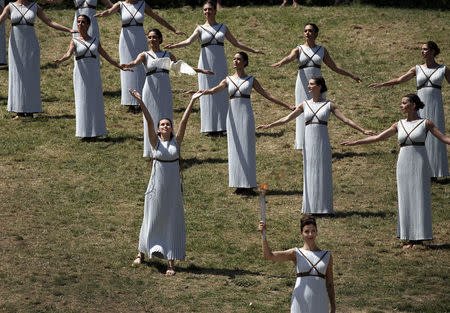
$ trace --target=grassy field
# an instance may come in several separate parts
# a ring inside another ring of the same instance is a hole
[[[41,81],[44,113],[31,120],[11,121],[12,114],[6,111],[8,75],[6,68],[0,69],[0,156],[0,311],[8,312],[287,312],[295,279],[295,269],[291,263],[275,264],[262,259],[259,234],[255,231],[259,218],[259,199],[235,196],[228,187],[226,138],[211,139],[199,133],[200,115],[197,107],[192,115],[183,146],[184,170],[184,198],[187,229],[187,256],[174,277],[164,278],[165,262],[156,260],[138,267],[130,266],[136,254],[145,192],[150,174],[150,163],[142,158],[142,116],[127,113],[120,105],[120,80],[118,71],[103,60],[102,73],[109,136],[96,142],[85,143],[76,138],[72,76],[73,61],[69,61],[57,67],[51,62],[65,53],[71,36],[46,27],[39,21],[36,26],[41,48]],[[319,247],[333,251],[335,267],[335,284],[338,312],[449,312],[450,222],[450,179],[432,185],[434,242],[414,250],[403,251],[396,236],[397,208],[395,169],[398,145],[395,139],[369,146],[343,147],[338,144],[344,140],[362,136],[332,117],[329,126],[333,155],[334,198],[336,217],[319,219]],[[219,13],[218,20],[227,24],[237,38],[253,47],[264,50],[266,55],[251,55],[248,71],[276,96],[293,104],[296,68],[294,63],[275,70],[269,67],[302,41],[301,34],[305,22],[315,22],[320,28],[318,43],[326,46],[336,63],[362,77],[363,83],[357,84],[324,68],[323,72],[329,87],[328,98],[336,101],[346,115],[367,128],[380,132],[402,117],[399,111],[400,96],[415,91],[415,81],[385,89],[368,89],[367,84],[396,77],[421,61],[420,44],[427,40],[435,40],[442,47],[438,62],[450,64],[450,12],[393,9],[351,6],[347,7],[305,8],[298,10],[263,7],[225,9]],[[293,149],[294,123],[286,126],[257,133],[257,178],[259,183],[265,180],[269,189],[267,215],[269,244],[276,250],[302,245],[299,230],[302,191],[302,156]],[[200,9],[181,8],[159,12],[169,22],[188,33],[203,20]],[[102,44],[111,55],[118,59],[119,17],[114,16],[100,20]],[[267,123],[288,113],[254,93],[252,100],[257,124]],[[189,100],[182,91],[196,88],[195,77],[172,77],[176,122]],[[197,64],[199,45],[173,51],[175,55],[191,64]],[[46,11],[51,18],[65,25],[72,25],[73,10]],[[446,82],[443,88],[448,135],[450,131],[450,88]],[[184,39],[163,29],[165,43],[174,43]],[[226,49],[229,60],[236,49],[227,43]],[[145,28],[157,26],[153,20],[146,18]]]

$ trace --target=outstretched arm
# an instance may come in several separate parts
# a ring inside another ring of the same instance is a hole
[[[97,18],[100,17],[106,17],[118,12],[119,12],[120,8],[120,2],[117,2],[108,9],[102,12],[96,14],[93,16]]]
[[[228,28],[229,27],[227,27],[225,35],[226,39],[233,45],[238,48],[249,52],[260,54],[264,54],[265,53],[261,50],[256,50],[252,48],[247,46],[240,42],[233,36]]]
[[[427,130],[431,132],[436,138],[448,145],[450,145],[450,137],[448,137],[441,133],[437,127],[436,127],[432,121],[428,120],[426,122],[426,126]]]
[[[63,62],[69,59],[75,50],[75,45],[73,41],[71,39],[68,51],[59,59],[54,60],[54,62],[58,64]]]
[[[120,64],[123,65],[125,67],[130,68],[135,67],[145,62],[146,57],[145,56],[146,52],[141,52],[134,61],[132,61],[127,64]]]
[[[220,84],[210,89],[205,90],[203,91],[199,91],[203,94],[201,95],[213,94],[221,91],[225,89],[228,85],[228,84],[225,78],[224,80],[222,80]]]
[[[361,79],[357,76],[352,73],[345,70],[341,67],[335,64],[335,63],[331,57],[330,56],[327,50],[324,47],[324,53],[323,62],[332,70],[339,74],[350,77],[356,81],[357,82],[361,82]]]
[[[184,136],[188,120],[195,102],[201,95],[201,93],[197,92],[192,97],[184,113],[180,122],[179,128],[176,135],[176,139],[180,147],[184,137]]]
[[[374,88],[396,85],[401,83],[406,82],[413,78],[416,74],[416,67],[412,67],[407,73],[399,77],[383,83],[373,83],[368,86],[371,87],[376,87]]]
[[[290,261],[296,263],[296,252],[295,248],[290,249],[288,250],[280,251],[276,251],[272,252],[268,245],[268,243],[266,239],[262,235],[262,247],[264,259],[273,261],[277,262]],[[264,222],[260,221],[258,226],[258,230],[263,234],[263,231],[266,230],[266,226]]]
[[[9,18],[10,18],[10,4],[8,4],[3,10],[0,16],[0,24],[4,23],[5,20]]]
[[[129,89],[130,94],[137,100],[140,106],[144,116],[148,124],[148,134],[150,143],[153,149],[156,145],[158,141],[158,138],[156,133],[154,129],[154,123],[152,118],[142,99],[141,95],[135,90],[133,90]]]
[[[111,8],[113,5],[113,3],[109,0],[101,0],[101,2],[109,8]]]
[[[355,122],[348,118],[344,116],[344,115],[338,108],[336,104],[332,102],[331,105],[331,110],[337,118],[344,122],[344,123],[361,132],[366,135],[377,135],[373,131],[367,130],[364,129],[355,123]]]
[[[271,67],[279,67],[283,65],[291,62],[299,58],[299,48],[297,47],[290,52],[290,54],[278,62],[271,65]]]
[[[197,27],[189,38],[176,44],[170,44],[165,46],[164,49],[170,49],[179,48],[190,45],[191,44],[198,38],[200,33],[198,27]]]
[[[48,26],[58,30],[67,32],[72,33],[77,33],[78,31],[68,28],[57,23],[52,21],[52,20],[47,17],[43,10],[40,6],[37,6],[37,16]]]
[[[106,59],[109,63],[118,68],[125,71],[134,71],[126,67],[128,66],[124,64],[120,64],[109,56],[109,55],[102,47],[100,43],[98,45],[98,51],[100,55]]]
[[[291,106],[285,102],[278,99],[274,97],[263,88],[260,84],[256,78],[254,78],[253,81],[253,88],[260,94],[267,99],[288,109],[289,110],[293,111],[297,108],[295,106]]]
[[[272,123],[265,125],[261,125],[256,128],[257,129],[267,129],[272,127],[281,125],[286,123],[294,119],[300,115],[304,111],[303,108],[303,103],[301,103],[297,108],[288,115]]]
[[[334,313],[336,311],[335,296],[334,284],[333,271],[333,260],[331,254],[330,257],[327,267],[326,274],[325,273],[326,287],[328,296],[330,304],[330,313]]]
[[[152,10],[150,6],[146,4],[145,7],[145,13],[154,19],[160,24],[176,34],[181,35],[186,35],[185,33],[176,29],[171,25],[164,19],[157,14],[157,13]]]
[[[445,72],[444,76],[448,83],[450,83],[450,70],[447,66]]]
[[[341,143],[341,145],[348,146],[358,145],[363,144],[367,144],[384,140],[392,136],[397,132],[398,128],[398,123],[395,123],[388,129],[377,135],[372,136],[364,138],[359,140],[353,141],[348,141]]]

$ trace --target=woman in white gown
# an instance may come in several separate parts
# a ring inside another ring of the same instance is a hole
[[[313,214],[334,214],[333,205],[332,161],[331,145],[330,144],[328,130],[328,120],[331,112],[341,121],[355,129],[367,135],[376,133],[364,129],[348,118],[339,110],[336,104],[326,99],[322,98],[322,94],[327,91],[325,80],[321,77],[314,77],[309,80],[308,89],[313,98],[304,101],[298,105],[296,109],[289,115],[270,124],[258,126],[258,129],[265,129],[287,123],[303,113],[305,117],[305,139],[303,143],[303,156],[304,160],[303,179],[303,198],[302,213]]]
[[[333,277],[333,260],[330,252],[326,250],[322,250],[316,245],[315,240],[317,236],[317,227],[315,218],[311,216],[304,216],[301,220],[301,224],[300,229],[304,244],[302,248],[293,248],[282,251],[271,251],[265,236],[266,226],[263,221],[260,222],[258,228],[262,235],[262,245],[263,255],[265,259],[277,262],[292,261],[296,266],[296,281],[292,296],[290,313],[333,313],[336,311],[334,286]]]
[[[97,38],[89,36],[88,32],[91,21],[89,17],[85,15],[78,15],[77,26],[79,31],[79,35],[71,40],[68,51],[62,58],[55,60],[58,64],[69,59],[75,53],[75,63],[73,73],[73,79],[75,100],[76,122],[76,136],[81,137],[85,140],[96,137],[107,135],[104,108],[102,85],[99,62],[98,60],[100,55],[105,58],[108,62],[122,70],[127,70],[124,65],[120,65],[105,52]]]
[[[236,70],[234,75],[226,77],[220,84],[210,89],[201,91],[203,95],[215,94],[227,88],[230,101],[227,117],[228,162],[229,168],[229,186],[237,188],[235,192],[237,194],[254,195],[253,188],[257,186],[256,181],[256,163],[255,140],[255,121],[250,99],[251,90],[254,89],[265,98],[290,110],[296,108],[282,101],[277,99],[264,90],[256,78],[252,76],[247,75],[244,68],[248,65],[248,55],[244,52],[239,52],[234,55],[233,62],[233,66]]]
[[[343,142],[342,144],[346,146],[351,146],[361,144],[366,144],[384,140],[398,133],[398,141],[400,145],[400,150],[397,163],[397,174],[398,208],[399,212],[398,223],[398,231],[397,236],[402,240],[406,241],[403,248],[410,248],[424,240],[432,240],[431,196],[430,187],[430,168],[425,145],[425,141],[428,132],[445,144],[450,145],[450,138],[441,133],[432,121],[428,119],[422,119],[419,115],[417,111],[424,108],[424,104],[416,94],[408,94],[401,99],[401,112],[408,117],[395,123],[388,129],[375,136],[368,137],[360,140]]]
[[[148,31],[147,38],[151,50],[145,52],[141,52],[135,60],[125,65],[128,67],[136,67],[143,63],[145,69],[146,77],[142,93],[143,102],[144,102],[153,119],[158,121],[163,118],[167,118],[173,121],[173,107],[172,90],[170,82],[169,71],[171,70],[189,74],[201,73],[208,74],[214,74],[210,71],[204,70],[196,68],[192,68],[182,61],[177,61],[176,57],[167,51],[161,51],[160,46],[163,41],[163,37],[161,31],[155,28]],[[145,117],[143,117],[144,131],[144,148],[143,157],[151,157],[151,147],[148,135],[147,123]],[[157,129],[157,125],[155,125],[155,132]]]
[[[167,28],[177,34],[185,34],[177,30],[165,20],[152,10],[150,6],[146,4],[144,0],[127,0],[117,2],[109,9],[95,15],[95,17],[106,17],[118,12],[121,17],[122,28],[119,40],[119,49],[120,63],[125,64],[131,62],[137,58],[140,53],[148,50],[147,42],[143,25],[145,13]],[[135,108],[138,104],[136,100],[129,94],[128,89],[142,91],[145,80],[145,76],[144,67],[141,66],[136,68],[133,72],[121,72],[121,104],[128,107],[130,112],[136,112]]]
[[[419,116],[429,119],[434,123],[441,133],[445,135],[445,120],[442,93],[442,86],[444,78],[450,83],[450,71],[445,65],[436,63],[435,57],[441,52],[436,43],[432,41],[428,41],[422,45],[421,52],[422,58],[425,59],[425,63],[421,65],[417,65],[413,67],[405,74],[399,77],[383,83],[374,83],[369,85],[369,87],[382,87],[394,85],[406,82],[416,76],[417,88],[417,93],[420,98],[425,104],[425,108],[419,111]],[[433,178],[449,176],[449,170],[446,145],[433,136],[429,136],[425,142],[426,149],[431,169],[431,177]]]
[[[6,65],[7,63],[6,43],[6,39],[5,26],[6,25],[2,24],[0,26],[0,65]],[[0,14],[1,14],[5,6],[5,2],[4,0],[0,0]]]
[[[335,64],[325,47],[316,44],[315,42],[319,32],[319,29],[317,25],[312,23],[307,23],[304,28],[304,33],[305,43],[294,48],[290,54],[278,62],[271,65],[273,67],[278,67],[296,60],[298,61],[298,72],[295,90],[295,102],[298,107],[304,100],[310,99],[311,95],[308,90],[308,83],[311,78],[323,76],[321,70],[322,62],[336,73],[350,77],[356,81],[361,82],[360,78],[350,72]],[[296,133],[294,149],[303,149],[303,144],[305,128],[304,121],[305,121],[303,113],[296,118]],[[322,94],[322,98],[326,100],[326,93]]]
[[[131,94],[136,98],[148,123],[148,135],[152,148],[153,158],[152,171],[145,197],[144,214],[139,239],[139,252],[133,264],[142,264],[146,253],[150,259],[154,256],[161,257],[168,260],[168,268],[165,276],[170,276],[175,274],[174,260],[185,260],[185,248],[186,234],[179,165],[180,149],[184,136],[187,124],[193,105],[199,94],[193,96],[180,122],[178,131],[174,137],[172,121],[166,118],[161,119],[158,123],[158,132],[155,131],[152,117],[138,92],[129,90]]]
[[[32,117],[34,113],[42,112],[42,104],[40,90],[40,50],[38,40],[35,33],[34,27],[34,23],[37,16],[47,25],[58,30],[69,32],[73,32],[72,30],[57,23],[50,20],[45,14],[42,8],[34,2],[26,0],[18,0],[7,5],[0,16],[0,25],[9,17],[12,26],[10,34],[8,50],[9,62],[9,79],[8,102],[7,110],[13,112],[17,112],[16,120],[20,117],[28,116]]]
[[[204,25],[198,25],[190,37],[182,42],[165,46],[164,49],[170,49],[183,47],[191,44],[198,38],[201,45],[201,50],[198,65],[199,68],[213,71],[215,75],[198,75],[199,90],[209,89],[217,85],[227,77],[228,72],[224,46],[225,38],[234,46],[245,51],[256,53],[264,53],[260,50],[256,50],[245,45],[237,40],[231,33],[226,25],[217,23],[215,19],[217,11],[216,2],[208,0],[204,2],[203,11],[206,21]],[[201,97],[200,102],[201,124],[201,132],[207,133],[211,136],[222,136],[226,128],[226,121],[229,103],[227,94],[224,89],[223,91],[212,95]]]

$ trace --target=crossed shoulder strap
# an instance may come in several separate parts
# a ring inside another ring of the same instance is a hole
[[[419,86],[417,86],[417,90],[421,89],[425,87],[430,87],[439,89],[443,88],[440,85],[436,84],[435,84],[431,81],[431,77],[437,70],[441,68],[442,65],[439,66],[429,75],[426,74],[421,65],[418,65],[418,66],[426,78],[426,80]],[[427,86],[425,85],[429,82],[431,86]]]
[[[313,115],[311,119],[305,122],[305,125],[315,124],[319,124],[326,125],[329,123],[327,121],[323,121],[321,120],[317,117],[317,113],[329,102],[330,102],[329,100],[325,101],[325,103],[320,106],[316,111],[313,110],[307,100],[304,101],[313,114]],[[315,117],[317,120],[317,122],[313,121],[314,119]]]
[[[411,134],[427,119],[422,119],[412,130],[408,132],[405,127],[402,121],[403,120],[400,120],[400,124],[406,134],[406,138],[405,139],[400,145],[400,147],[409,146],[413,145],[414,146],[423,146],[426,144],[423,142],[414,142],[410,137]],[[408,139],[412,142],[409,144],[406,143]]]
[[[123,7],[128,11],[131,16],[131,19],[129,23],[121,25],[123,26],[121,27],[139,26],[143,26],[143,24],[136,21],[136,18],[135,18],[137,14],[145,2],[145,1],[142,0],[138,8],[134,13],[134,14],[128,9],[125,3],[122,3],[122,7]],[[135,24],[131,24],[134,20]]]
[[[224,45],[224,43],[217,40],[216,37],[219,32],[223,26],[225,24],[220,24],[219,28],[214,33],[205,28],[201,25],[198,26],[203,29],[203,30],[207,32],[212,36],[210,40],[208,42],[201,45],[202,48],[211,45],[213,45],[212,41],[215,39],[216,39],[216,44],[214,45]]]
[[[306,53],[303,49],[301,45],[299,47],[301,51],[308,59],[308,60],[304,65],[300,65],[299,68],[300,69],[302,69],[308,67],[312,67],[321,68],[321,65],[314,62],[313,57],[319,52],[321,48],[323,48],[322,46],[318,46],[318,48],[311,56]],[[314,63],[312,64],[314,65],[306,65],[310,62]]]
[[[96,9],[96,6],[95,6],[88,4],[87,0],[84,0],[78,7],[77,4],[74,0],[76,8],[76,9],[87,8]]]
[[[239,98],[250,98],[250,95],[244,94],[240,91],[240,87],[247,81],[252,78],[252,76],[248,76],[243,82],[238,85],[233,81],[232,76],[228,76],[229,79],[233,84],[236,88],[236,89],[232,95],[231,94],[230,99]],[[236,94],[239,90],[240,96],[236,96]]]
[[[76,40],[87,48],[83,55],[78,56],[74,59],[79,60],[85,58],[96,58],[96,55],[92,52],[91,47],[96,40],[98,38],[94,38],[94,40],[88,45],[83,41],[76,38],[72,38],[75,40]],[[90,54],[91,55],[87,55],[88,51]]]
[[[297,277],[312,276],[317,276],[322,278],[325,279],[326,275],[320,272],[316,267],[329,252],[327,251],[324,252],[317,262],[313,264],[299,248],[298,250],[302,255],[308,262],[311,266],[310,270],[306,272],[297,273]],[[313,269],[316,270],[317,274],[311,274],[311,273]]]
[[[22,11],[13,4],[15,3],[9,3],[20,13],[21,17],[20,20],[18,22],[12,23],[12,26],[23,25],[34,26],[34,23],[28,21],[25,16],[31,8],[35,5],[37,5],[36,2],[33,2],[27,9],[23,14]],[[22,19],[23,20],[25,20],[25,24],[21,24]]]

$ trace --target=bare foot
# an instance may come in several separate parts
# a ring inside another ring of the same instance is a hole
[[[142,253],[138,253],[137,257],[136,258],[133,262],[132,265],[138,265],[143,263],[144,261],[144,254]]]
[[[169,260],[168,262],[168,266],[165,276],[170,277],[168,276],[173,276],[177,273],[175,271],[174,260]]]
[[[18,115],[17,115],[13,117],[12,120],[19,120],[21,117]]]
[[[407,243],[403,245],[402,249],[405,249],[403,250],[407,249],[414,248],[412,247],[416,246],[410,243]]]
[[[282,4],[281,3],[280,7],[285,7],[287,3],[287,0],[284,0]]]
[[[300,5],[294,0],[292,6],[292,7],[297,8],[297,7],[300,8]]]

